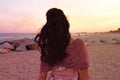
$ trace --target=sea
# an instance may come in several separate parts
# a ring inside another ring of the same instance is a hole
[[[21,39],[23,38],[34,39],[37,33],[0,33],[0,43],[4,41],[11,41]],[[88,33],[71,33],[71,36],[74,37],[82,35],[88,35]],[[90,36],[90,33],[89,34]]]
[[[35,38],[36,34],[37,33],[0,33],[0,43],[4,41],[10,41],[24,38],[33,39]]]

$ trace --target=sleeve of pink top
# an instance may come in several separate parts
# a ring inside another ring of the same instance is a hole
[[[41,61],[40,66],[40,73],[45,72],[49,70],[50,70],[50,66],[46,63]]]
[[[87,48],[83,40],[79,39],[78,40],[78,44],[80,44],[80,50],[79,51],[80,55],[77,63],[76,66],[80,69],[88,68],[89,66],[88,53]]]

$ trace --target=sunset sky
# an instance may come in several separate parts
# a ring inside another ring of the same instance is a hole
[[[62,9],[66,15],[70,23],[70,32],[102,32],[106,31],[115,30],[118,28],[120,28],[120,0],[0,0],[0,33],[10,33],[8,32],[17,33],[28,33],[30,32],[35,33],[45,24],[46,20],[45,14],[48,9],[55,7]]]

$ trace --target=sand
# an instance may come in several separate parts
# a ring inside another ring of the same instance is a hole
[[[120,80],[120,45],[113,45],[105,44],[99,45],[94,44],[90,46],[88,46],[89,55],[90,65],[89,70],[90,76],[90,80]]]
[[[92,38],[93,40],[93,36],[83,36],[82,37],[86,42],[87,43],[88,40],[89,44],[88,46],[87,44],[89,54],[90,66],[89,68],[90,80],[120,80],[120,44],[108,43],[100,43],[93,41],[89,42],[90,38],[91,40]],[[0,54],[0,80],[37,80],[39,75],[40,67],[40,53],[36,50],[30,50],[32,51],[28,51],[14,52],[13,51],[6,54]],[[115,37],[116,33],[115,35],[113,34],[110,36],[110,33],[109,35],[110,37],[106,36],[102,38],[105,39],[107,38],[106,42],[108,39],[112,39],[115,40],[120,38],[119,36]],[[94,36],[94,38],[96,41],[96,38],[100,38],[98,34],[97,36]],[[87,41],[86,40],[87,38]]]
[[[40,66],[39,67],[40,63],[40,55],[38,51],[26,51],[22,52],[11,52],[7,54],[0,54],[0,80],[37,80],[38,78]]]

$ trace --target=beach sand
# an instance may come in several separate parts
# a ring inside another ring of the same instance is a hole
[[[100,35],[98,36],[99,35],[95,36],[94,35],[94,39],[93,36],[81,36],[84,40],[88,42],[89,45],[87,45],[89,54],[90,67],[89,68],[90,80],[120,80],[120,44],[116,44],[116,42],[108,43],[98,43],[98,39]],[[0,80],[37,80],[39,75],[40,67],[40,55],[39,51],[35,50],[32,50],[28,51],[14,52],[12,51],[6,54],[0,54]],[[115,40],[119,38],[119,36],[116,37],[112,34],[106,41],[109,39]],[[106,39],[106,36],[102,38]],[[96,41],[91,41],[90,39],[94,40]],[[97,37],[97,42],[96,40]]]
[[[40,55],[38,51],[34,50],[30,51],[16,52],[11,52],[7,54],[0,54],[0,80],[37,80],[38,78],[40,66]]]
[[[116,45],[104,44],[101,45],[95,44],[88,46],[89,55],[90,65],[89,69],[90,73],[89,71],[90,75],[90,80],[120,80],[120,45]]]

